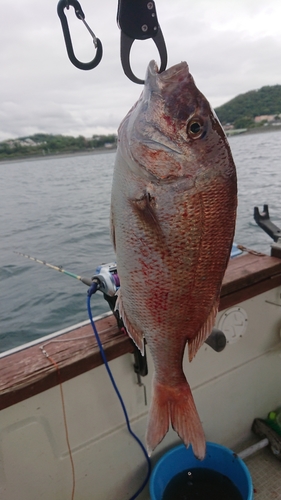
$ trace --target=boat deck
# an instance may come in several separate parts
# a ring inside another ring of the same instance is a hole
[[[281,464],[273,455],[269,449],[260,450],[255,456],[249,458],[245,461],[250,471],[254,486],[254,500],[268,500],[272,499],[279,500],[281,499]]]
[[[254,488],[254,500],[281,500],[281,461],[275,457],[269,447],[266,447],[245,459],[245,462],[251,474]]]

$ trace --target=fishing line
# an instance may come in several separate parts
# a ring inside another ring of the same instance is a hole
[[[125,418],[128,431],[136,441],[139,445],[146,459],[148,468],[147,474],[141,486],[137,491],[129,500],[133,500],[137,498],[140,493],[142,492],[148,481],[151,473],[151,461],[143,444],[136,434],[132,431],[127,411],[124,402],[117,386],[106,357],[101,341],[94,322],[91,310],[91,297],[97,290],[98,285],[94,282],[91,286],[88,291],[87,298],[87,304],[88,314],[101,355],[108,374],[114,389],[121,405]]]

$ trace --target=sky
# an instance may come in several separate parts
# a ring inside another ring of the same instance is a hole
[[[116,23],[117,0],[80,0],[86,21],[103,44],[103,58],[98,67],[89,71],[81,71],[73,66],[67,56],[61,26],[56,10],[57,0],[1,0],[0,43],[0,141],[12,138],[27,136],[38,132],[90,137],[94,134],[105,134],[116,133],[119,124],[141,93],[142,86],[133,83],[124,75],[120,60],[120,31]],[[281,84],[281,0],[156,0],[157,15],[166,43],[168,54],[168,67],[183,61],[187,62],[197,85],[214,107],[219,106],[239,94],[268,85]],[[91,37],[80,20],[76,18],[74,10],[71,6],[69,11],[65,11],[68,18],[75,53],[78,58],[86,62],[93,59],[95,52]],[[158,52],[152,40],[134,42],[131,53],[132,69],[139,78],[144,78],[148,62],[154,58],[159,64]]]

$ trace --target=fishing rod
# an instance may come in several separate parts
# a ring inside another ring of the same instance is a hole
[[[80,281],[86,285],[90,287],[93,283],[97,282],[97,290],[103,292],[106,296],[113,297],[116,293],[120,286],[119,276],[118,278],[116,263],[114,262],[107,264],[103,264],[97,267],[95,275],[91,278],[83,277],[66,270],[61,266],[56,266],[26,254],[19,252],[13,251],[15,253],[33,261],[46,266],[47,267],[67,275]]]
[[[31,256],[20,252],[13,252],[35,262],[45,265],[47,267],[60,272],[69,276],[76,279],[80,280],[80,281],[88,286],[91,286],[93,282],[93,279],[91,279],[77,275],[62,268],[62,266],[56,266]]]

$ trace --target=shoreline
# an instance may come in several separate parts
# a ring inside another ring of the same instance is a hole
[[[265,126],[263,127],[259,127],[247,130],[247,131],[244,133],[248,135],[249,134],[264,133],[276,131],[281,131],[281,126]]]
[[[264,127],[259,127],[247,129],[246,131],[239,133],[235,134],[230,134],[226,137],[234,137],[246,135],[250,135],[257,134],[262,133],[260,134],[271,132],[276,132],[281,131],[281,125],[280,127],[272,126],[268,126]]]
[[[100,154],[104,154],[115,153],[117,150],[116,146],[115,148],[98,148],[94,150],[88,151],[78,151],[70,153],[61,153],[46,155],[39,155],[25,156],[16,158],[6,159],[0,159],[0,164],[4,164],[17,163],[27,161],[36,161],[44,159],[65,158],[77,156],[88,156]]]

